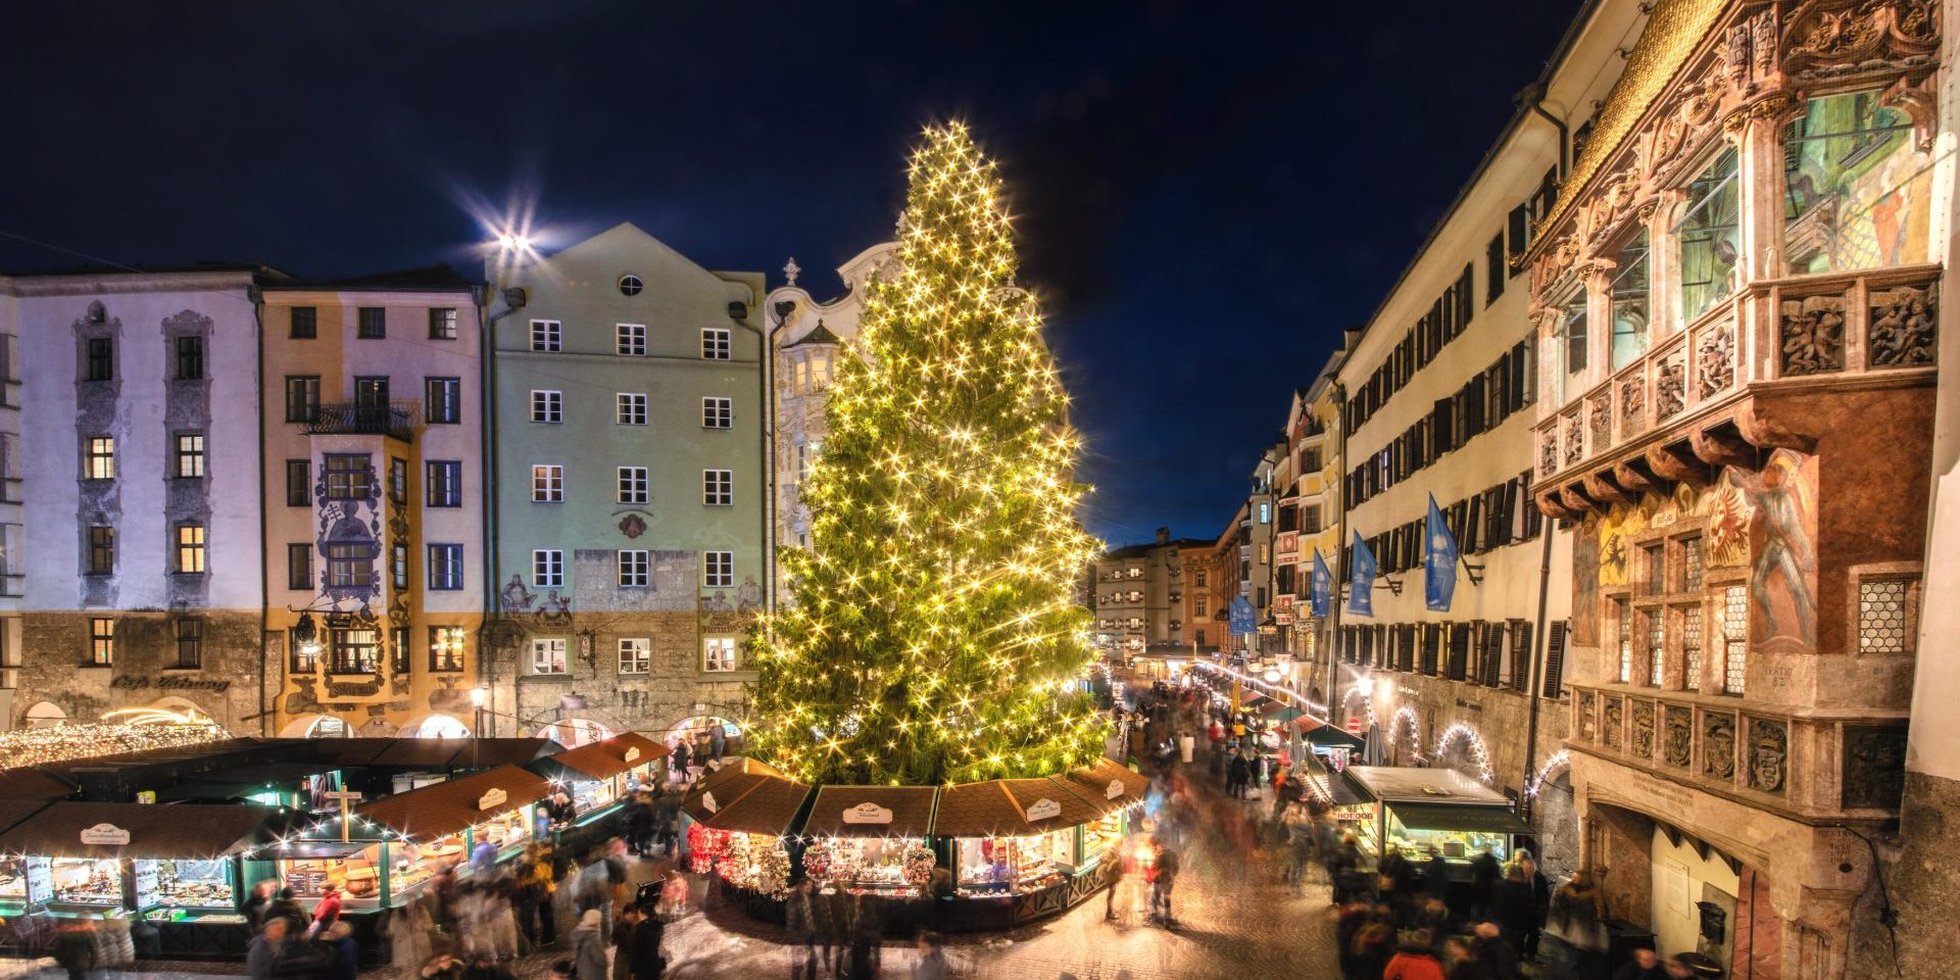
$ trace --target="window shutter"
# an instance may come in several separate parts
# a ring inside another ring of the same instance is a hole
[[[1528,344],[1520,341],[1511,351],[1508,360],[1510,411],[1519,411],[1531,403],[1528,357]]]
[[[1449,632],[1449,645],[1448,678],[1455,681],[1465,680],[1470,634],[1465,624],[1451,624]]]
[[[1484,532],[1484,513],[1485,496],[1480,494],[1470,498],[1465,527],[1466,532],[1459,544],[1460,551],[1466,554],[1476,554],[1485,548],[1486,536]]]
[[[1437,672],[1439,637],[1439,626],[1435,623],[1424,623],[1422,629],[1421,673],[1434,677]]]
[[[1526,621],[1514,621],[1512,625],[1512,667],[1511,686],[1518,691],[1528,691],[1531,667],[1534,655],[1532,644],[1533,625]]]
[[[1474,262],[1467,262],[1456,286],[1455,294],[1459,311],[1456,319],[1459,334],[1466,329],[1472,319],[1476,306],[1472,299],[1474,284]]]
[[[1508,216],[1506,249],[1507,263],[1521,258],[1527,246],[1527,238],[1529,231],[1529,208],[1528,203],[1523,203],[1512,209]]]
[[[1563,689],[1562,669],[1569,627],[1568,621],[1561,621],[1551,624],[1548,636],[1548,643],[1541,696],[1555,699],[1562,697]]]

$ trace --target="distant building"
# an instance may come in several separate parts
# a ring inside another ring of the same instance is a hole
[[[744,717],[742,685],[756,676],[744,660],[743,631],[764,606],[770,497],[766,480],[764,356],[760,273],[711,273],[628,223],[546,256],[505,254],[492,258],[492,501],[496,610],[486,631],[493,687],[490,706],[498,733],[539,730],[572,743],[619,730],[683,730]]]
[[[1159,528],[1154,542],[1112,549],[1093,563],[1093,609],[1097,645],[1117,660],[1131,658],[1151,647],[1175,647],[1188,651],[1192,643],[1203,644],[1208,624],[1199,619],[1198,609],[1209,609],[1208,597],[1192,586],[1193,579],[1209,575],[1204,556],[1211,544],[1201,539],[1171,539],[1168,528]]]

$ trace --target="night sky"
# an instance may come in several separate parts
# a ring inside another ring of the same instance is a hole
[[[0,270],[29,273],[105,262],[142,268],[214,260],[264,262],[303,276],[340,276],[448,262],[474,274],[482,217],[533,208],[546,251],[628,220],[709,268],[767,270],[773,288],[792,253],[820,298],[838,290],[833,267],[891,233],[903,196],[903,156],[921,125],[959,116],[1004,164],[1023,255],[1022,277],[1047,300],[1049,331],[1090,446],[1081,475],[1098,486],[1083,519],[1114,545],[1146,539],[1161,524],[1180,536],[1214,537],[1232,515],[1258,451],[1278,436],[1292,389],[1309,383],[1343,330],[1365,321],[1486,150],[1576,14],[1580,0],[1445,0],[1383,4],[1297,0],[1276,4],[1028,2],[706,3],[540,0],[536,2],[82,3],[13,10],[0,49],[0,83],[13,121],[0,167]]]

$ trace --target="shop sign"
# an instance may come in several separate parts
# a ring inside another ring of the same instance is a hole
[[[1116,779],[1112,779],[1107,786],[1105,793],[1107,799],[1114,800],[1119,798],[1124,795],[1126,791],[1124,785],[1121,780]]]
[[[104,822],[81,830],[79,836],[81,843],[87,845],[123,846],[130,844],[131,835],[129,830]]]
[[[155,804],[157,800],[157,793],[153,790],[144,790],[137,793],[136,798],[136,802],[140,804]]]
[[[1055,800],[1047,798],[1040,798],[1027,808],[1026,817],[1028,821],[1033,822],[1054,818],[1060,816],[1061,812],[1060,804]]]
[[[1343,772],[1348,767],[1350,756],[1350,748],[1345,746],[1337,746],[1330,749],[1328,753],[1329,767],[1337,774]]]
[[[1358,717],[1350,717],[1345,722],[1345,731],[1350,734],[1358,735],[1362,733],[1362,719]]]
[[[711,792],[704,792],[701,799],[701,803],[704,809],[711,814],[718,812],[718,804]]]
[[[627,748],[624,754],[623,761],[630,764],[638,760],[641,756],[641,750],[636,746]]]
[[[893,820],[893,811],[870,802],[865,802],[844,811],[842,815],[843,822],[847,824],[890,824]]]
[[[499,787],[492,787],[483,794],[477,802],[477,808],[481,811],[486,811],[504,805],[508,799],[507,791]]]

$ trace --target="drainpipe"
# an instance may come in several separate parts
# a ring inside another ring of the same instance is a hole
[[[1547,645],[1546,626],[1552,540],[1557,531],[1555,519],[1545,515],[1542,530],[1541,565],[1532,661],[1530,671],[1528,719],[1524,767],[1521,788],[1528,791],[1535,772],[1535,742],[1539,725],[1541,687],[1543,680],[1543,653]],[[1524,803],[1527,818],[1532,814],[1533,800],[1527,794]],[[1535,506],[1531,501],[1526,506]]]
[[[480,329],[479,345],[482,415],[480,430],[483,463],[480,474],[483,490],[484,567],[485,571],[485,626],[491,616],[500,614],[498,599],[501,574],[500,555],[500,512],[498,504],[496,420],[497,410],[494,329],[499,321],[520,309],[525,305],[506,302],[505,310],[487,318],[483,317],[492,303],[492,290],[500,290],[500,284],[494,282],[482,288],[477,297]],[[496,725],[494,675],[488,668],[489,657],[483,641],[486,631],[480,627],[476,669],[477,685],[485,688],[490,710],[483,712],[494,731]],[[514,691],[510,714],[517,716]],[[507,292],[498,292],[498,296],[508,298]]]
[[[760,548],[764,585],[764,610],[773,610],[774,595],[773,576],[774,560],[771,535],[775,503],[773,491],[774,458],[770,450],[773,431],[772,417],[764,417],[759,424],[759,448],[764,476],[763,484],[768,494],[759,513]],[[749,322],[747,317],[739,318],[730,316],[732,322],[758,337],[758,403],[760,411],[769,412],[771,404],[769,332]],[[752,310],[765,299],[751,290],[751,302],[746,308]],[[766,320],[768,313],[765,309],[762,313]]]
[[[1335,379],[1332,384],[1332,396],[1337,409],[1334,424],[1338,432],[1336,455],[1337,478],[1342,480],[1339,492],[1341,505],[1336,516],[1337,536],[1332,556],[1342,578],[1350,577],[1349,569],[1341,557],[1347,540],[1347,515],[1350,504],[1346,480],[1347,472],[1347,398],[1344,384]],[[1341,604],[1338,582],[1330,581],[1330,613],[1327,649],[1327,670],[1324,693],[1329,723],[1334,723],[1340,697],[1337,692],[1338,684]]]
[[[1541,78],[1519,94],[1518,99],[1520,104],[1529,108],[1532,113],[1548,121],[1556,128],[1558,136],[1558,147],[1557,176],[1562,182],[1569,172],[1569,129],[1564,121],[1544,108],[1543,101],[1547,93],[1546,82]]]
[[[268,489],[263,384],[265,360],[263,318],[263,294],[255,283],[247,287],[254,314],[256,374],[254,380],[255,401],[254,414],[257,421],[258,457],[259,520],[261,609],[261,638],[258,657],[259,665],[258,711],[261,736],[269,736],[267,700],[269,691],[268,668],[265,657],[270,631],[270,603],[267,562],[264,553],[268,532],[266,494]],[[285,653],[282,645],[282,671]]]

